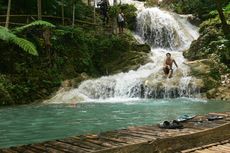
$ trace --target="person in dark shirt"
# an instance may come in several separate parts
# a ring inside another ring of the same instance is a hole
[[[109,20],[108,12],[109,8],[109,4],[108,0],[102,0],[96,5],[100,6],[101,13],[103,17],[103,22],[104,24],[108,24]]]

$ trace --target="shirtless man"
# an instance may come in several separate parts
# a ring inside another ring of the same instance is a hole
[[[164,67],[163,68],[164,72],[167,77],[167,78],[171,78],[173,73],[173,71],[172,67],[173,63],[175,64],[178,69],[178,66],[174,59],[171,58],[171,54],[169,53],[167,53],[166,56],[166,58],[164,62]]]

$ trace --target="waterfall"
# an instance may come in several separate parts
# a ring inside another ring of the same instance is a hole
[[[192,41],[198,38],[198,29],[190,24],[187,20],[187,16],[164,11],[156,7],[152,8],[145,8],[143,2],[128,0],[122,0],[122,3],[134,4],[138,8],[137,23],[137,28],[134,36],[141,42],[147,43],[152,47],[150,57],[152,61],[142,66],[136,70],[132,70],[126,73],[121,73],[109,76],[105,76],[97,79],[87,80],[81,83],[78,88],[67,91],[59,91],[54,97],[46,102],[61,103],[67,103],[73,100],[80,101],[85,101],[100,100],[104,99],[108,100],[116,99],[117,101],[130,99],[131,98],[164,98],[184,96],[189,97],[196,91],[194,83],[192,85],[193,78],[188,75],[189,68],[184,64],[185,60],[181,52],[188,49]],[[162,69],[164,57],[167,52],[170,52],[180,68],[174,70],[173,78],[169,79],[162,78],[164,75]]]

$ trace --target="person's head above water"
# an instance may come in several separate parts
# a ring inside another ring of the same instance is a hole
[[[171,54],[170,53],[166,53],[167,58],[170,58],[171,56]]]

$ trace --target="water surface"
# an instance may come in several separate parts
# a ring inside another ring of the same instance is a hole
[[[125,128],[129,126],[142,125],[151,125],[167,120],[171,120],[182,114],[205,114],[209,112],[221,112],[230,110],[230,102],[212,101],[206,102],[202,100],[198,100],[183,98],[178,99],[142,100],[119,102],[102,102],[80,103],[75,106],[68,104],[51,104],[29,105],[10,107],[6,107],[0,108],[0,148],[17,145],[33,143],[42,141],[62,138],[75,135],[94,133],[111,130]]]

